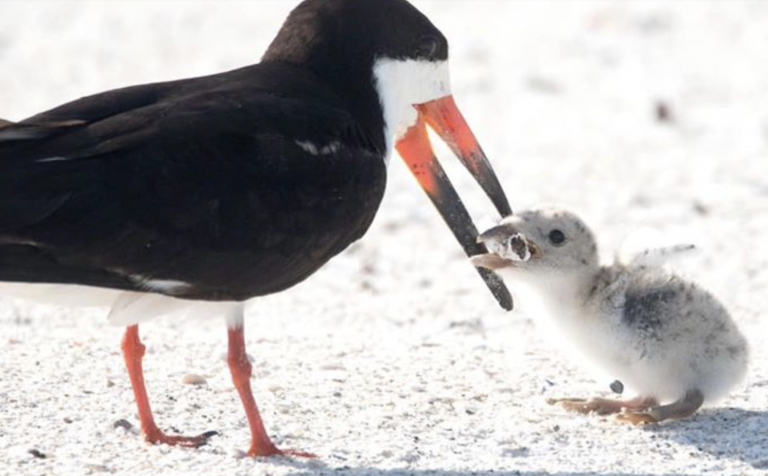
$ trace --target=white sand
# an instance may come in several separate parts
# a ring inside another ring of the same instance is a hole
[[[545,404],[545,397],[606,394],[609,381],[595,381],[537,334],[529,315],[501,312],[420,190],[397,158],[392,159],[390,187],[378,218],[366,237],[305,283],[286,293],[252,302],[246,325],[249,349],[254,358],[256,395],[270,430],[280,444],[318,453],[317,461],[259,460],[238,457],[249,441],[245,419],[223,360],[226,331],[222,322],[157,321],[141,328],[150,349],[144,364],[159,425],[191,434],[218,429],[209,446],[196,450],[147,445],[138,436],[135,406],[118,347],[122,329],[106,327],[105,311],[74,311],[0,300],[0,475],[141,474],[269,474],[424,475],[497,474],[742,475],[768,472],[768,328],[764,316],[768,294],[768,2],[527,2],[422,0],[417,3],[452,40],[453,92],[501,177],[514,208],[553,200],[584,214],[609,252],[633,231],[649,226],[699,243],[701,250],[684,268],[725,302],[752,343],[753,361],[747,381],[726,400],[690,419],[650,428],[628,427],[607,418],[572,415]],[[215,72],[256,61],[294,2],[3,2],[0,8],[0,118],[17,119],[80,96],[118,86]],[[475,217],[491,214],[492,207],[444,147],[438,150]],[[653,115],[656,101],[667,101],[675,122],[658,124]],[[206,387],[180,384],[183,374],[198,373],[208,379]],[[131,432],[112,425],[121,418],[133,424]]]

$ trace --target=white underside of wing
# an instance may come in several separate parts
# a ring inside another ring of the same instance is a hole
[[[193,306],[194,302],[181,300],[168,297],[158,294],[130,292],[123,292],[118,297],[112,306],[108,316],[108,320],[111,325],[126,326],[137,324],[156,317],[174,314],[179,312],[184,311]]]
[[[13,283],[0,283],[0,297],[36,303],[75,308],[101,307],[110,310],[107,317],[109,324],[117,326],[129,326],[147,322],[159,317],[184,313],[184,318],[198,319],[225,318],[231,328],[242,322],[242,303],[228,302],[212,302],[184,300],[158,294],[123,291],[95,287],[74,285]]]
[[[10,283],[0,283],[0,297],[23,300],[43,304],[47,304],[65,307],[111,307],[122,291],[95,287],[75,285],[46,284]]]

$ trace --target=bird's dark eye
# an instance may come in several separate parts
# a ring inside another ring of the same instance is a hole
[[[563,244],[567,240],[565,235],[560,229],[551,230],[548,236],[549,240],[552,244],[559,246]]]
[[[437,39],[433,37],[424,37],[419,40],[416,49],[416,53],[418,57],[423,58],[431,59],[435,56],[439,47],[439,44]]]

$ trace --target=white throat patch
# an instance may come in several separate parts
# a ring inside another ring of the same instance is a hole
[[[414,106],[450,95],[451,91],[449,67],[448,61],[431,62],[424,60],[397,60],[386,58],[380,58],[374,64],[373,72],[375,84],[383,110],[385,126],[385,135],[387,143],[387,161],[391,154],[395,141],[402,137],[412,125],[416,124],[418,113]]]

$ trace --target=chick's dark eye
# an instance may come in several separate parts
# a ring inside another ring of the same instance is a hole
[[[433,37],[422,37],[417,44],[416,51],[418,57],[426,58],[431,59],[436,55],[439,45],[438,40]]]
[[[560,230],[557,229],[550,231],[548,237],[550,242],[555,245],[562,245],[566,240],[566,235]]]

